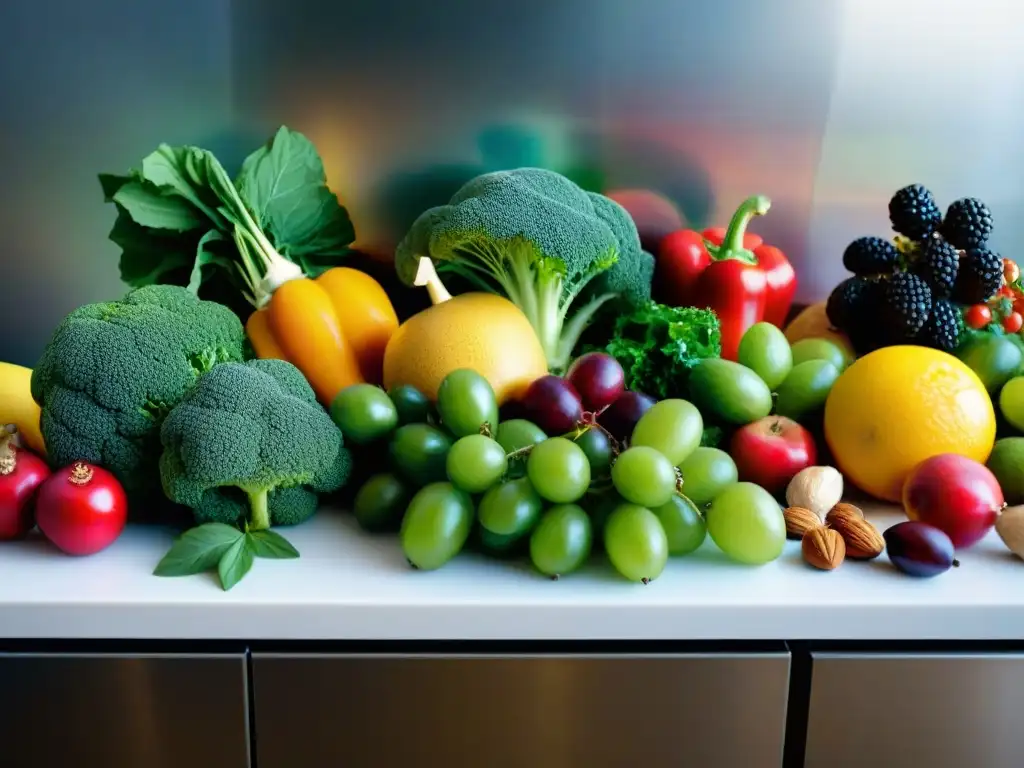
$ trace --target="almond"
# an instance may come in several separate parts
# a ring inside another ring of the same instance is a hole
[[[837,531],[822,526],[807,531],[803,537],[801,546],[804,559],[809,565],[822,570],[833,570],[843,563],[846,553],[846,545],[843,538]]]
[[[827,514],[825,519],[827,524],[833,524],[838,517],[851,517],[863,519],[864,515],[863,511],[855,505],[844,502],[840,502],[834,506]]]
[[[846,514],[836,516],[830,521],[830,525],[842,538],[846,545],[846,553],[850,558],[860,560],[870,560],[880,555],[885,548],[885,543],[883,537],[874,525],[864,518]]]
[[[806,508],[793,506],[784,510],[784,515],[787,533],[787,537],[793,539],[802,539],[805,533],[814,528],[822,526],[822,522],[818,515]]]

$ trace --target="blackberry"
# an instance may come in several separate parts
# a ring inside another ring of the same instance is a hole
[[[835,328],[846,331],[856,324],[871,283],[862,277],[855,276],[847,279],[838,284],[829,296],[826,305],[826,314],[829,320]]]
[[[925,324],[932,309],[933,299],[931,290],[923,279],[913,273],[901,272],[893,275],[886,285],[883,313],[884,323],[892,341],[899,343],[909,341],[915,337]]]
[[[918,343],[948,352],[952,352],[959,345],[963,324],[962,315],[959,307],[946,299],[936,299],[933,304],[931,313],[918,337]]]
[[[880,237],[867,236],[856,239],[848,245],[843,254],[843,265],[850,272],[856,275],[864,275],[893,272],[898,264],[899,260],[899,254],[894,244]]]
[[[958,276],[952,296],[959,302],[965,304],[985,303],[994,296],[1002,285],[1003,275],[1002,259],[1000,255],[985,248],[966,250],[961,262]]]
[[[981,201],[976,198],[964,198],[955,201],[949,206],[941,227],[941,231],[946,240],[961,249],[981,248],[985,245],[993,229],[992,215],[988,207]]]
[[[914,264],[912,271],[924,279],[931,289],[934,297],[939,298],[945,298],[950,296],[959,273],[960,253],[956,248],[941,238],[935,237],[928,240],[921,251]]]
[[[920,184],[915,184],[903,188],[896,192],[889,202],[889,215],[893,228],[896,232],[914,240],[923,240],[934,232],[939,226],[942,220],[942,215],[930,191]]]

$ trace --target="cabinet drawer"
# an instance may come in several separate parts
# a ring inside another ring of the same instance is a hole
[[[246,672],[244,655],[216,656],[169,655],[143,656],[0,654],[0,764],[5,768],[62,768],[66,766],[101,766],[105,768],[159,768],[163,766],[187,766],[191,768],[248,768],[249,760]]]
[[[253,676],[257,761],[260,768],[391,768],[401,765],[443,765],[449,768],[622,768],[627,765],[660,768],[697,765],[707,768],[780,768],[788,691],[789,655],[781,653],[764,655],[701,655],[621,657],[517,656],[512,657],[390,656],[302,656],[253,654]]]
[[[1024,655],[996,654],[972,655],[840,654],[814,653],[805,768],[907,768],[926,765],[930,768],[959,768],[977,766],[987,768],[1019,768],[1024,762],[1024,719]]]

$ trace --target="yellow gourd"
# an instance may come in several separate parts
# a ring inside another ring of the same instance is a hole
[[[414,386],[432,400],[436,400],[438,387],[450,371],[463,368],[473,369],[489,381],[500,405],[521,396],[533,381],[548,372],[546,357],[535,332],[524,314],[511,301],[495,294],[476,292],[452,297],[439,278],[430,259],[421,258],[414,284],[427,288],[433,305],[404,322],[391,338],[384,355],[383,382],[386,388],[402,384]]]

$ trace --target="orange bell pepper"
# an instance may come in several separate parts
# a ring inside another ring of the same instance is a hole
[[[282,282],[273,292],[265,305],[250,316],[246,325],[247,334],[258,357],[282,359],[294,364],[305,376],[323,405],[328,408],[340,390],[352,384],[365,382],[381,384],[384,349],[400,323],[388,296],[380,284],[366,273],[348,267],[333,267],[316,278],[299,277]]]

